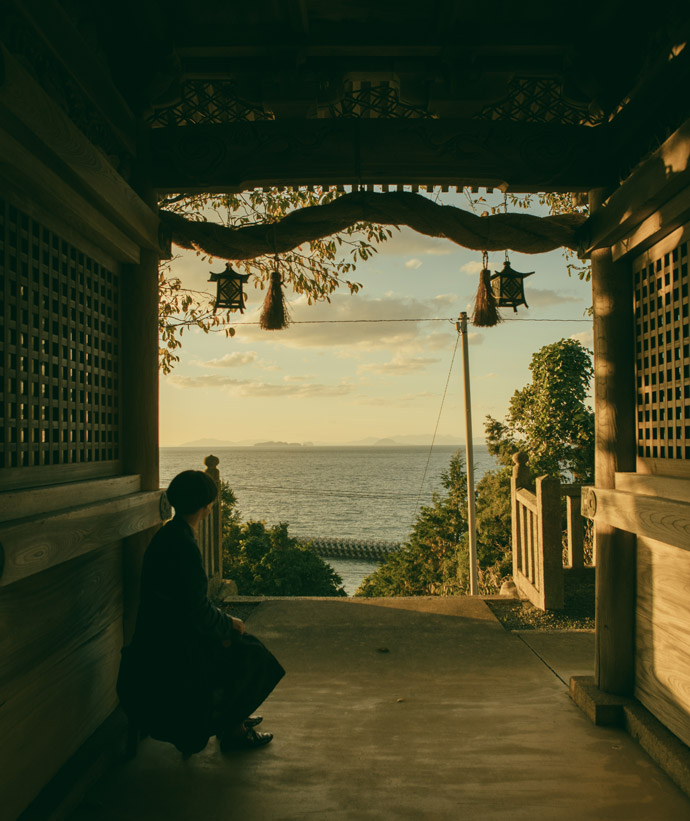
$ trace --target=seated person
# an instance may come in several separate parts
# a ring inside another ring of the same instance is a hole
[[[145,554],[142,568],[140,602],[133,641],[124,651],[118,681],[118,694],[124,711],[141,733],[172,743],[185,754],[197,753],[205,747],[211,735],[218,735],[222,752],[255,748],[269,743],[274,736],[254,730],[262,718],[250,715],[272,691],[285,672],[276,659],[258,639],[245,632],[243,621],[223,614],[207,597],[208,582],[194,534],[196,526],[210,514],[217,492],[215,482],[203,472],[188,470],[173,479],[166,493],[177,515],[154,536]]]

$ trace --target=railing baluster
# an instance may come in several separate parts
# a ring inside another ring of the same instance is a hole
[[[568,563],[571,568],[580,568],[584,567],[584,521],[581,515],[581,499],[580,495],[574,496],[568,495],[566,500],[567,504],[567,527]]]

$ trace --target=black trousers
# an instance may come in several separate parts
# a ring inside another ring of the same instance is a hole
[[[210,736],[232,731],[264,701],[286,672],[270,651],[254,635],[237,636],[231,647],[190,647],[162,646],[160,642],[151,644],[137,643],[123,649],[117,689],[123,709],[135,727],[156,739],[171,742],[184,753],[197,753],[205,747]]]
[[[236,728],[245,718],[249,717],[268,696],[285,674],[285,671],[272,653],[255,636],[245,633],[229,647],[220,649],[215,659],[214,673],[215,717],[216,734],[221,735]]]

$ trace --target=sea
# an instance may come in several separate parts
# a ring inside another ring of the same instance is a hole
[[[160,486],[165,488],[176,474],[187,469],[204,470],[204,458],[211,453],[218,458],[221,478],[228,482],[236,497],[242,521],[261,520],[270,525],[287,521],[290,535],[298,537],[344,538],[363,541],[382,540],[401,543],[407,539],[419,508],[431,502],[433,492],[442,490],[441,476],[448,468],[451,457],[459,448],[454,446],[424,447],[414,446],[360,447],[303,447],[274,446],[268,447],[196,448],[160,448]],[[375,561],[328,558],[328,562],[341,577],[348,596],[353,594],[363,578],[375,570],[378,565]],[[486,447],[474,445],[475,481],[496,464]]]

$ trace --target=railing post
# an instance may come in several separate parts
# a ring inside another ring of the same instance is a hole
[[[581,495],[573,496],[569,494],[566,496],[567,512],[567,536],[568,564],[572,569],[584,567],[584,537],[583,520],[581,514]]]
[[[215,586],[219,585],[222,578],[222,540],[221,489],[220,474],[218,468],[219,460],[217,456],[209,455],[203,460],[206,467],[205,473],[214,481],[218,490],[218,495],[210,516],[209,516],[207,532],[208,536],[206,549],[207,553],[206,559],[207,563],[206,570],[210,580]]]
[[[560,499],[560,482],[556,477],[544,476],[537,479],[536,486],[537,512],[537,543],[538,569],[536,586],[539,589],[542,609],[562,609],[564,604],[564,581],[563,576],[561,514]]]
[[[524,552],[524,534],[521,521],[520,508],[517,499],[517,489],[529,485],[529,470],[527,464],[527,455],[523,452],[518,452],[513,455],[514,466],[511,481],[511,518],[512,540],[513,570],[514,578],[519,570],[525,573]]]

